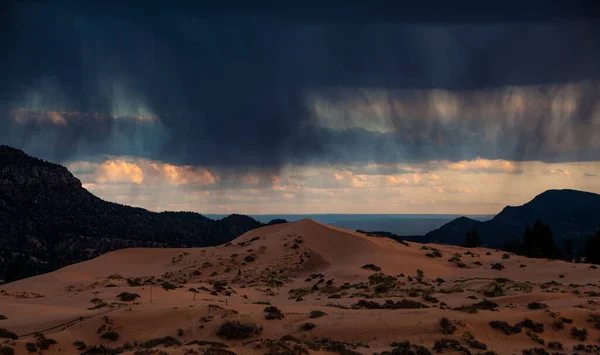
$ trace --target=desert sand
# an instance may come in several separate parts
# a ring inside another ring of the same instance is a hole
[[[594,319],[600,290],[597,285],[599,271],[592,265],[526,258],[490,249],[400,242],[336,228],[305,219],[297,222],[269,226],[251,231],[228,244],[216,247],[187,249],[126,249],[108,253],[97,258],[42,275],[0,286],[0,327],[16,334],[19,339],[0,339],[18,354],[28,354],[27,343],[41,342],[33,334],[42,331],[45,338],[57,341],[43,351],[36,345],[35,353],[52,354],[106,353],[146,354],[165,352],[171,354],[297,354],[306,353],[375,354],[393,350],[392,343],[406,341],[426,348],[433,353],[436,341],[452,339],[458,342],[438,342],[444,353],[473,353],[522,354],[524,349],[542,348],[551,353],[574,353],[573,347],[582,344],[598,344],[600,321]],[[217,335],[219,327],[230,320],[263,328],[245,338],[233,339]],[[527,319],[534,321],[523,323],[519,331],[509,335],[490,326],[490,321],[506,321],[511,327]],[[581,340],[572,335],[571,327],[588,330],[587,340]],[[477,309],[473,305],[484,300],[492,301],[491,309]],[[122,300],[117,296],[125,292],[140,295],[133,300]],[[281,310],[281,320],[278,313],[264,313],[269,304]],[[445,327],[439,326],[442,317],[451,321]],[[314,317],[316,310],[325,312],[321,317]],[[374,305],[385,305],[389,306],[373,310]],[[406,308],[405,304],[427,308]]]

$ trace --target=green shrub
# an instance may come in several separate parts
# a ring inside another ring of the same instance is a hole
[[[439,300],[436,298],[428,294],[427,294],[422,297],[422,299],[425,301],[435,303],[439,303]]]
[[[34,353],[38,351],[37,346],[33,343],[29,342],[25,344],[26,350],[31,353]]]
[[[16,333],[6,330],[8,329],[0,328],[0,338],[4,338],[13,339],[15,340],[19,338],[18,337]]]
[[[449,318],[444,317],[440,319],[439,324],[442,333],[445,334],[453,334],[456,330],[457,329],[453,322],[448,319]]]
[[[160,285],[163,289],[168,291],[169,290],[173,290],[177,288],[178,287],[174,284],[167,281],[165,281],[160,284]]]
[[[313,323],[308,322],[301,324],[299,328],[302,331],[309,331],[315,328],[317,326]]]
[[[402,299],[401,301],[397,301],[395,302],[391,301],[387,301],[383,304],[380,304],[374,301],[364,300],[360,300],[351,307],[356,308],[379,309],[411,309],[426,308],[430,308],[430,307],[420,302],[406,299]]]
[[[487,350],[487,345],[483,343],[476,340],[473,334],[469,332],[465,332],[463,335],[463,340],[472,348],[479,350]]]
[[[101,335],[101,338],[113,341],[117,341],[120,337],[119,333],[113,330],[110,330]]]
[[[541,348],[533,348],[531,349],[524,349],[522,352],[523,355],[551,355],[545,349]]]
[[[85,342],[78,340],[79,341],[74,341],[73,344],[76,348],[76,349],[81,351],[85,350],[87,346],[86,346]]]
[[[242,323],[238,321],[226,321],[221,324],[217,330],[216,335],[223,338],[228,339],[241,339],[250,337],[254,335],[261,334],[262,328],[257,326],[253,324],[248,324]]]
[[[536,310],[548,308],[548,305],[543,303],[537,302],[530,302],[527,307],[531,310]]]
[[[492,321],[488,323],[493,329],[497,329],[501,330],[507,335],[515,334],[520,333],[522,329],[521,328],[519,324],[515,324],[514,326],[509,325],[507,322],[503,321]]]
[[[155,347],[159,345],[162,345],[166,347],[172,346],[176,346],[181,345],[181,342],[177,339],[171,336],[164,336],[166,337],[158,338],[154,338],[141,343],[140,346],[147,349]]]
[[[552,341],[547,344],[547,345],[550,349],[555,350],[563,350],[563,346],[562,343],[556,341]]]
[[[444,351],[445,349],[448,350],[456,352],[464,353],[465,354],[469,354],[470,352],[469,350],[461,345],[459,341],[452,339],[442,339],[435,342],[433,348],[436,352],[440,353]]]
[[[284,318],[284,316],[280,309],[275,306],[268,306],[263,309],[264,314],[264,318],[267,320],[279,320],[283,318]]]
[[[586,328],[579,329],[575,327],[572,327],[570,332],[572,337],[580,340],[581,341],[585,341],[588,337],[588,332]]]
[[[544,331],[544,324],[540,322],[535,322],[530,319],[525,319],[524,321],[520,322],[520,326],[526,328],[528,328],[537,333],[540,333]]]
[[[52,345],[57,344],[57,341],[53,339],[47,338],[42,334],[36,334],[35,336],[36,340],[36,344],[39,349],[46,350]]]
[[[377,272],[381,271],[381,268],[378,266],[374,264],[366,264],[361,267],[362,268],[368,270],[376,271]]]
[[[318,318],[328,315],[325,312],[318,310],[314,310],[309,313],[309,318]]]
[[[491,290],[488,290],[484,291],[484,295],[487,297],[495,297],[504,296],[504,289],[497,283],[493,283],[492,286]]]
[[[134,301],[135,299],[140,297],[140,295],[136,293],[123,292],[117,295],[117,297],[122,301],[127,302]]]

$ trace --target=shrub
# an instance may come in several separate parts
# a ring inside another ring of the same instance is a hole
[[[507,322],[503,321],[491,321],[489,324],[491,328],[496,329],[502,330],[506,335],[516,334],[521,332],[521,328],[519,324],[515,324],[514,326],[509,325]]]
[[[477,341],[473,335],[469,332],[465,332],[463,335],[463,340],[472,348],[480,350],[487,350],[487,345],[481,342]]]
[[[424,277],[424,273],[423,270],[419,269],[418,268],[416,272],[417,274],[416,279],[418,282],[422,282]]]
[[[550,349],[555,350],[563,350],[563,346],[562,343],[556,341],[552,341],[547,344],[547,345]]]
[[[177,288],[177,286],[176,285],[169,282],[167,281],[165,281],[160,284],[160,285],[163,289],[168,291],[169,290],[173,290]]]
[[[324,312],[319,310],[314,310],[309,313],[309,318],[318,318],[328,315]]]
[[[448,318],[444,317],[440,319],[439,324],[442,333],[445,334],[453,334],[456,330],[457,329],[455,325]]]
[[[119,333],[113,330],[110,330],[101,335],[101,338],[113,341],[117,341],[120,337]]]
[[[495,297],[504,296],[504,289],[499,284],[495,283],[492,284],[492,288],[493,289],[484,291],[484,295],[487,297]]]
[[[247,338],[260,333],[263,329],[253,324],[249,324],[241,323],[238,321],[226,321],[221,324],[217,330],[216,335],[223,338],[228,339],[240,339]]]
[[[587,322],[594,323],[594,325],[596,329],[600,329],[600,314],[595,313],[591,313],[588,315]]]
[[[541,348],[533,348],[531,349],[524,349],[522,353],[524,355],[551,355],[545,349]]]
[[[268,306],[263,309],[264,314],[264,318],[267,320],[279,320],[283,318],[284,318],[284,316],[281,311],[280,309],[275,306]]]
[[[299,330],[304,331],[309,331],[315,328],[317,326],[313,323],[307,322],[300,325]]]
[[[374,264],[366,264],[361,267],[361,268],[378,272],[379,271],[381,271],[381,268],[378,266]]]
[[[13,339],[15,340],[19,338],[18,337],[16,333],[6,330],[8,329],[0,328],[0,338],[4,338]]]
[[[502,255],[502,259],[505,260],[510,259],[510,254],[506,253],[505,253]]]
[[[180,327],[177,331],[177,337],[178,335],[180,337],[184,335],[184,330],[181,328]]]
[[[378,272],[369,276],[369,283],[372,284],[376,285],[381,284],[385,284],[394,283],[397,279],[398,278],[392,276],[381,273]]]
[[[406,299],[402,299],[401,301],[395,301],[385,302],[384,304],[380,304],[374,301],[360,300],[351,307],[355,308],[380,309],[409,309],[428,308],[430,307],[420,302]]]
[[[461,345],[459,341],[452,339],[442,339],[435,342],[433,348],[436,352],[440,353],[444,351],[446,349],[451,351],[460,352],[465,354],[469,354],[470,352],[469,350]]]
[[[76,348],[76,349],[81,351],[85,350],[86,346],[85,342],[78,340],[79,341],[74,341],[73,344]]]
[[[255,256],[251,255],[247,255],[244,259],[245,262],[251,262],[255,261],[256,257],[255,259]]]
[[[8,318],[5,316],[0,314],[0,320],[5,320]]]
[[[529,337],[534,341],[542,345],[545,345],[545,340],[543,339],[537,334],[527,330],[526,335]]]
[[[117,296],[120,300],[125,302],[134,301],[135,299],[140,297],[140,295],[136,293],[123,292],[117,295]]]
[[[422,299],[425,301],[435,303],[439,303],[439,300],[436,298],[428,294],[425,294]]]
[[[548,308],[548,305],[543,303],[537,302],[530,302],[527,307],[531,310],[536,310]]]
[[[520,322],[520,326],[526,328],[528,328],[537,333],[540,333],[544,331],[544,324],[540,322],[534,322],[533,320],[529,319],[525,319],[524,321]]]
[[[38,351],[37,346],[33,343],[29,342],[25,344],[26,350],[31,353],[37,352]],[[81,349],[77,348],[79,349],[77,350],[83,350]]]
[[[143,342],[139,345],[143,348],[147,348],[147,349],[155,347],[159,345],[162,345],[166,347],[172,346],[176,346],[181,345],[181,342],[177,339],[171,336],[164,336],[166,337],[158,338],[154,338]]]
[[[53,339],[47,338],[42,334],[36,334],[35,336],[36,340],[36,344],[39,349],[46,350],[51,346],[49,345],[57,344],[57,341]]]
[[[491,267],[492,269],[497,270],[502,270],[506,268],[500,263],[494,263]]]
[[[392,348],[393,348],[391,352],[388,351],[380,353],[380,355],[431,355],[432,353],[426,348],[420,345],[412,344],[408,341],[404,341],[402,342],[395,342],[391,344]],[[342,353],[345,354],[347,353]]]
[[[479,310],[491,310],[489,311],[495,310],[498,306],[498,304],[492,301],[485,299],[481,301],[467,306],[462,306],[454,308],[454,310],[462,311],[464,312],[471,313],[475,313]]]
[[[575,327],[572,327],[570,332],[572,337],[580,340],[581,341],[585,341],[588,337],[588,332],[586,328],[579,329]]]
[[[14,349],[12,347],[6,346],[1,346],[0,349],[0,355],[14,355],[15,353]]]
[[[552,324],[552,328],[555,330],[560,330],[564,329],[564,322],[559,319],[556,319]]]

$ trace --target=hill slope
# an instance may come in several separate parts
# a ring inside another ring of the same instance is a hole
[[[207,354],[236,354],[253,355],[276,354],[407,354],[405,347],[392,350],[390,344],[405,341],[424,347],[418,354],[444,353],[483,354],[482,347],[497,354],[544,353],[527,349],[561,344],[567,354],[582,341],[571,336],[570,328],[587,329],[590,340],[597,339],[600,333],[589,320],[596,311],[598,269],[587,264],[527,258],[489,249],[400,242],[341,229],[306,220],[257,228],[228,243],[216,247],[179,249],[163,248],[136,248],[119,250],[49,273],[3,285],[0,293],[1,327],[15,333],[19,339],[4,342],[3,346],[13,348],[16,354],[27,354],[26,344],[36,342],[33,333],[40,332],[57,343],[41,353],[82,354],[132,353]],[[241,328],[230,321],[242,323],[257,331],[237,337],[236,333],[222,330]],[[518,326],[518,334],[508,335],[494,324],[501,322]],[[531,334],[534,326],[537,340],[543,338],[547,345],[538,345]]]
[[[473,228],[477,229],[482,239],[482,243],[491,246],[500,246],[505,242],[522,236],[526,227],[532,225],[538,219],[550,226],[557,240],[568,238],[582,239],[591,236],[600,226],[600,195],[588,192],[573,190],[549,190],[540,194],[529,202],[521,206],[507,206],[497,215],[489,221],[482,222],[464,217],[460,217],[425,235],[424,240],[453,244],[461,244],[467,231]]]
[[[23,151],[6,146],[0,146],[0,280],[9,281],[53,270],[66,265],[91,258],[108,251],[128,247],[181,247],[218,245],[229,241],[249,230],[264,225],[248,216],[234,215],[215,221],[196,213],[186,212],[166,212],[158,213],[105,201],[95,196],[82,187],[81,182],[70,173],[65,167],[28,156]]]

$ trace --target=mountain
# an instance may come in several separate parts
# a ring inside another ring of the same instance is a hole
[[[583,239],[592,235],[600,226],[600,194],[574,190],[549,190],[540,194],[530,201],[522,206],[507,206],[497,215],[490,220],[482,222],[465,217],[458,218],[426,234],[424,240],[452,244],[462,244],[465,235],[468,230],[476,228],[484,245],[496,247],[500,246],[506,242],[521,237],[526,227],[532,225],[538,219],[549,225],[557,241],[568,239]]]
[[[53,270],[66,265],[92,258],[108,251],[130,247],[197,247],[223,244],[250,230],[265,225],[249,217],[241,215],[232,215],[219,220],[212,220],[198,213],[186,212],[164,212],[158,213],[105,201],[91,194],[65,167],[32,157],[17,149],[0,144],[0,280],[9,281]]]

